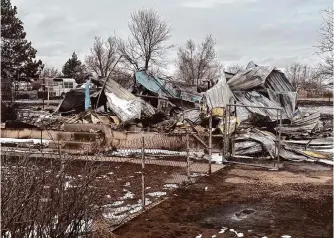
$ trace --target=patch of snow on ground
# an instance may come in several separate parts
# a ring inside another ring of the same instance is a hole
[[[142,201],[140,198],[137,203],[132,205],[127,205],[122,207],[112,208],[106,209],[108,210],[104,212],[103,215],[106,219],[110,219],[116,221],[116,222],[121,221],[125,218],[130,214],[133,214],[138,212],[142,210]],[[152,203],[147,197],[145,200],[145,205],[148,205]]]
[[[154,192],[146,194],[152,197],[159,197],[164,196],[168,193],[164,192]]]
[[[130,191],[126,190],[122,190],[127,193],[122,197],[119,199],[124,199],[122,200],[129,199],[133,199],[134,198],[134,194]]]
[[[194,178],[195,177],[199,177],[204,175],[204,174],[196,172],[192,172],[194,173],[191,173],[190,177]]]
[[[219,153],[213,153],[211,159],[211,161],[217,164],[222,164],[225,160],[222,155],[219,155]]]
[[[115,201],[114,203],[108,204],[103,205],[104,208],[117,207],[123,204],[125,202],[123,201]]]
[[[152,203],[152,202],[149,198],[145,198],[145,204],[146,206]],[[142,201],[140,198],[138,202],[140,205],[142,202]]]
[[[117,201],[111,204],[114,206],[118,206],[123,204],[125,202],[123,201]]]
[[[176,184],[166,184],[165,183],[164,188],[168,189],[169,188],[178,188],[178,185]]]
[[[159,149],[145,149],[144,153],[150,155],[166,155],[183,156],[187,156],[187,152],[183,151],[175,151]],[[123,157],[140,154],[142,153],[142,149],[138,149],[132,148],[134,149],[119,149],[116,151],[111,151],[107,152],[108,156],[118,156]],[[195,159],[204,156],[204,152],[192,151],[190,151],[189,154],[190,157]]]
[[[43,140],[39,139],[24,139],[8,138],[0,138],[0,143],[26,143],[41,144],[42,141],[42,144],[47,145],[51,142],[51,140],[41,139]]]

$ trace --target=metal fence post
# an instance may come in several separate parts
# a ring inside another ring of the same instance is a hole
[[[225,159],[227,155],[227,142],[226,144],[227,138],[227,113],[229,105],[226,105],[225,109],[224,118],[224,130],[223,145],[223,155]]]
[[[144,172],[145,166],[145,146],[144,137],[143,135],[141,139],[142,145],[142,169],[141,173],[142,183],[142,210],[145,210],[145,176]]]
[[[187,158],[187,175],[189,182],[190,180],[190,164],[189,149],[189,130],[187,127],[186,132],[186,142]]]
[[[281,135],[282,119],[282,108],[280,111],[280,116],[279,131],[278,145],[277,162],[277,170],[279,170],[280,157],[281,143]]]
[[[41,131],[40,136],[41,136],[40,141],[40,150],[42,150],[43,146],[43,134],[42,136],[43,132],[43,130],[41,127],[41,129],[40,133]]]
[[[208,147],[209,151],[209,173],[210,175],[212,171],[211,167],[212,159],[212,110],[210,110],[209,125],[209,149]]]

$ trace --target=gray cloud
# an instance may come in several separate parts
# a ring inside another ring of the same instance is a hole
[[[148,0],[136,1],[116,1],[102,0],[98,1],[62,0],[54,1],[34,0],[34,4],[26,0],[13,0],[13,5],[18,6],[18,15],[23,22],[28,38],[38,51],[38,56],[48,65],[60,68],[71,55],[74,50],[83,61],[93,43],[94,35],[107,36],[114,33],[125,38],[128,34],[127,25],[131,12],[143,7],[156,9],[172,26],[172,37],[170,42],[178,46],[183,45],[187,39],[192,38],[199,44],[207,34],[212,34],[217,41],[217,52],[223,64],[237,63],[246,64],[248,60],[253,60],[259,64],[270,64],[280,67],[285,67],[290,63],[298,60],[308,63],[312,63],[318,60],[313,54],[315,45],[318,38],[317,30],[322,21],[320,10],[331,6],[332,2],[328,0],[307,1],[303,0],[284,0],[280,1],[268,0],[179,0],[163,1]],[[177,46],[165,56],[170,68],[173,68],[177,51]]]

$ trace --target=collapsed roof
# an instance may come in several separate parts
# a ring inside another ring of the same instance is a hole
[[[249,68],[242,72],[239,72],[228,81],[228,85],[232,91],[247,91],[259,89],[271,89],[277,92],[285,92],[287,91],[292,92],[296,91],[293,86],[287,78],[284,73],[274,67],[268,66],[255,66],[250,68]]]

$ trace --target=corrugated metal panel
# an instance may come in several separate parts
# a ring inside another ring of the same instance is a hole
[[[235,93],[234,91],[234,95],[238,100],[241,104],[246,105],[256,106],[269,107],[275,107],[279,108],[281,106],[255,91],[249,92],[236,91]],[[276,121],[277,115],[277,110],[273,109],[255,108],[251,107],[247,107],[248,110],[253,113],[269,117],[271,121]],[[283,110],[282,116],[283,120],[288,118],[285,112]]]
[[[129,101],[137,98],[136,97],[136,96],[131,93],[126,89],[124,88],[119,84],[115,81],[110,78],[109,78],[106,83],[104,91],[110,93],[112,92],[113,93],[118,97],[125,100]],[[107,78],[102,78],[98,80],[101,85],[103,85],[106,79]]]
[[[288,92],[293,92],[295,91],[294,88],[290,82],[286,77],[284,73],[279,71],[280,70],[275,70],[270,73],[265,82],[265,85],[263,85],[267,88],[269,88],[277,92],[284,92],[290,91]]]
[[[240,91],[249,90],[260,87],[263,87],[264,84],[266,79],[270,73],[274,70],[274,68],[269,66],[262,66],[260,67],[256,67],[248,69],[245,71],[237,73],[235,76],[228,81],[228,85],[229,85],[231,90],[234,91]]]
[[[294,88],[283,72],[280,71],[273,67],[269,66],[260,66],[256,67],[252,67],[243,72],[238,73],[232,78],[228,82],[229,85],[232,91],[247,91],[255,89],[260,87],[265,88],[269,88],[277,92],[285,92],[283,91],[295,92]]]
[[[155,109],[149,104],[143,100],[137,97],[124,88],[119,84],[115,81],[109,78],[105,85],[104,92],[107,97],[109,107],[123,122],[135,119],[141,119],[142,114],[146,116],[151,116],[155,113]],[[106,79],[102,78],[98,80],[102,86]]]
[[[281,130],[282,134],[293,134],[298,132],[301,133],[309,133],[316,127],[320,120],[320,113],[318,112],[315,113],[308,116],[292,120],[291,124],[287,125],[282,125],[282,126]]]
[[[234,98],[232,91],[230,89],[228,84],[227,84],[225,79],[220,79],[220,81],[213,87],[206,92],[205,91],[206,104],[208,105],[209,109],[220,107],[224,107],[229,103],[231,98]]]
[[[275,102],[281,106],[285,112],[288,118],[291,119],[294,117],[295,113],[296,106],[297,100],[297,93],[295,92],[276,92],[270,89],[268,89],[269,98],[270,100]]]

